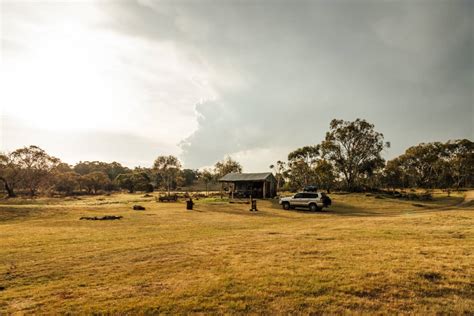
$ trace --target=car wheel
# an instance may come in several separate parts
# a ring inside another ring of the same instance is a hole
[[[312,202],[309,206],[310,211],[315,212],[319,210],[319,206],[318,208],[317,204],[313,203]]]
[[[290,204],[288,202],[284,202],[282,205],[283,207],[283,209],[288,210],[290,209]]]

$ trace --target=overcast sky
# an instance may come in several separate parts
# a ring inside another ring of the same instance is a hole
[[[112,1],[88,2],[5,1],[1,0],[1,91],[0,151],[10,151],[33,143],[69,163],[85,160],[118,161],[129,166],[150,166],[157,155],[177,154],[186,167],[197,168],[212,165],[228,154],[240,161],[246,171],[266,171],[271,163],[286,159],[288,152],[300,146],[320,143],[333,117],[348,120],[364,118],[373,123],[393,146],[383,154],[388,159],[400,154],[409,146],[424,142],[462,138],[474,139],[474,47],[474,1],[464,1],[289,1]]]

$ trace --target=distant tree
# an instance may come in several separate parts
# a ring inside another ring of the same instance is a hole
[[[16,185],[21,181],[20,175],[21,171],[19,166],[15,162],[12,158],[12,154],[0,154],[0,181],[2,181],[6,192],[8,197],[16,197],[15,189]]]
[[[345,181],[345,185],[348,190],[353,190],[360,186],[360,181],[363,175],[374,171],[367,168],[379,166],[382,161],[381,154],[384,147],[383,134],[374,130],[374,125],[364,120],[358,119],[353,122],[334,119],[330,124],[330,130],[326,135],[325,139],[321,144],[319,148],[324,158],[333,164],[337,172],[341,174]]]
[[[288,169],[286,170],[284,175],[288,178],[289,182],[289,188],[294,191],[302,188],[310,184],[315,182],[315,176],[314,171],[303,159],[297,159],[299,160],[294,160],[288,163]]]
[[[123,166],[117,162],[108,163],[99,161],[81,161],[74,166],[74,171],[82,175],[85,175],[94,172],[104,172],[108,176],[110,180],[114,180],[118,175],[131,172],[129,168]]]
[[[422,143],[407,149],[404,154],[389,161],[386,166],[384,172],[385,181],[388,185],[399,184],[403,187],[438,188],[444,188],[453,187],[458,188],[463,185],[468,186],[473,184],[474,166],[474,143],[468,140],[464,139],[462,140],[449,141],[446,143],[437,142],[427,143]]]
[[[123,166],[119,163],[114,161],[114,162],[105,164],[105,169],[104,171],[108,176],[110,180],[114,180],[118,175],[125,173],[131,172],[132,171],[128,168]]]
[[[56,173],[54,177],[54,187],[56,191],[67,194],[68,195],[73,193],[76,188],[78,188],[79,184],[79,179],[81,176],[77,173],[72,171],[68,171],[66,172]]]
[[[167,189],[168,195],[170,195],[171,187],[173,182],[176,182],[181,168],[181,164],[179,160],[174,156],[168,155],[170,156],[160,156],[154,161],[153,169],[157,176],[162,179]]]
[[[59,164],[54,167],[52,171],[56,173],[60,173],[73,172],[73,171],[72,167],[69,164],[61,162]]]
[[[440,164],[437,163],[440,155],[445,155],[443,152],[443,147],[442,143],[437,142],[435,143],[424,143],[408,148],[403,155],[399,156],[398,159],[403,173],[408,177],[408,181],[409,186],[426,188],[435,187],[441,171],[439,168]]]
[[[215,180],[215,176],[212,172],[212,171],[208,169],[204,169],[201,173],[200,175],[203,182],[204,182],[206,189],[206,194],[207,196],[209,191],[208,189],[208,185]]]
[[[86,188],[89,193],[92,193],[96,194],[100,190],[104,190],[110,187],[111,182],[109,178],[105,172],[99,171],[95,171],[82,176],[79,180],[84,187]]]
[[[229,173],[241,173],[242,171],[242,167],[240,163],[234,160],[229,156],[223,160],[216,163],[214,167],[215,172],[219,178]]]
[[[447,158],[449,163],[445,166],[449,169],[449,173],[452,178],[453,186],[458,189],[462,186],[474,186],[474,142],[466,139],[462,139],[449,142],[445,144],[447,152]]]
[[[96,170],[100,168],[98,168],[98,162],[80,161],[80,162],[76,164],[73,168],[73,171],[81,175],[85,175],[94,171],[103,171],[101,170]]]
[[[394,159],[387,162],[383,171],[383,183],[387,188],[391,188],[393,191],[397,188],[402,188],[406,187],[406,178],[404,173],[401,168],[399,159]]]
[[[287,174],[290,181],[291,187],[295,190],[314,183],[318,180],[314,171],[316,163],[320,157],[319,152],[317,146],[304,146],[293,151],[288,154],[288,167]]]
[[[149,177],[146,172],[131,172],[133,173],[119,174],[115,180],[117,184],[118,184],[120,188],[125,189],[129,191],[129,193],[133,193],[136,191],[145,191],[150,192],[152,191],[152,187],[150,183],[151,181]]]
[[[199,171],[197,170],[189,169],[185,169],[182,171],[183,185],[185,186],[189,186],[193,185],[196,180],[197,180],[199,175]]]
[[[43,184],[52,173],[52,170],[59,165],[60,161],[59,159],[48,155],[44,150],[36,146],[23,147],[25,148],[18,149],[11,153],[11,159],[14,166],[19,169],[20,183],[21,181],[22,186],[28,189],[31,196],[35,195],[40,185]]]
[[[275,176],[277,183],[277,190],[278,192],[281,188],[285,180],[285,176],[284,176],[287,169],[287,165],[285,162],[278,160],[276,163],[276,165],[270,165],[270,169],[274,171],[275,172]]]
[[[316,184],[318,188],[327,190],[329,194],[329,192],[333,187],[335,183],[336,179],[336,174],[333,165],[324,159],[318,160],[318,161],[314,167],[314,173],[316,180]]]

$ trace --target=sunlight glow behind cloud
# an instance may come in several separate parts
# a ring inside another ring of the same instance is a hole
[[[71,12],[72,8],[53,4],[45,5],[37,4],[34,11],[30,6],[13,6],[4,15],[2,41],[18,44],[19,50],[12,54],[5,53],[8,47],[3,49],[2,82],[3,91],[1,97],[4,116],[20,121],[29,127],[60,132],[80,132],[99,131],[131,134],[146,138],[162,140],[171,147],[175,146],[174,154],[180,150],[175,144],[193,132],[196,126],[194,105],[212,96],[212,90],[206,82],[205,70],[187,60],[176,49],[175,45],[170,41],[156,42],[140,38],[125,37],[110,30],[97,28],[97,24],[108,19],[95,5],[76,5],[79,11]],[[26,18],[40,19],[41,23],[31,24],[19,16],[27,12]],[[18,139],[16,146],[23,146],[25,140]]]
[[[351,120],[359,117],[369,120],[393,144],[385,158],[400,154],[407,147],[422,142],[474,137],[472,15],[474,6],[465,0],[425,2],[404,1],[276,1],[237,2],[142,0],[138,1],[54,2],[1,2],[2,88],[0,99],[3,123],[0,132],[0,150],[10,150],[33,143],[71,163],[81,160],[116,160],[131,165],[150,165],[156,156],[162,154],[178,154],[187,167],[197,168],[210,165],[230,154],[241,160],[246,171],[267,170],[269,164],[285,159],[288,152],[300,146],[320,143],[332,118]]]

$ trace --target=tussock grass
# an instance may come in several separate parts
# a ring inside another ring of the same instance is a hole
[[[281,211],[276,201],[258,201],[259,212],[251,213],[245,204],[230,204],[214,199],[196,199],[195,211],[185,211],[185,202],[171,203],[158,203],[139,194],[116,194],[111,196],[83,197],[79,200],[53,199],[36,199],[29,204],[22,200],[5,200],[0,205],[0,314],[9,313],[160,313],[369,313],[472,314],[474,310],[474,208],[469,204],[462,204],[462,195],[434,195],[434,201],[420,202],[424,207],[414,206],[413,202],[358,194],[332,195],[334,206],[325,212]],[[124,216],[120,221],[79,221],[80,216]],[[146,211],[138,212],[131,210],[135,203],[145,206]]]

